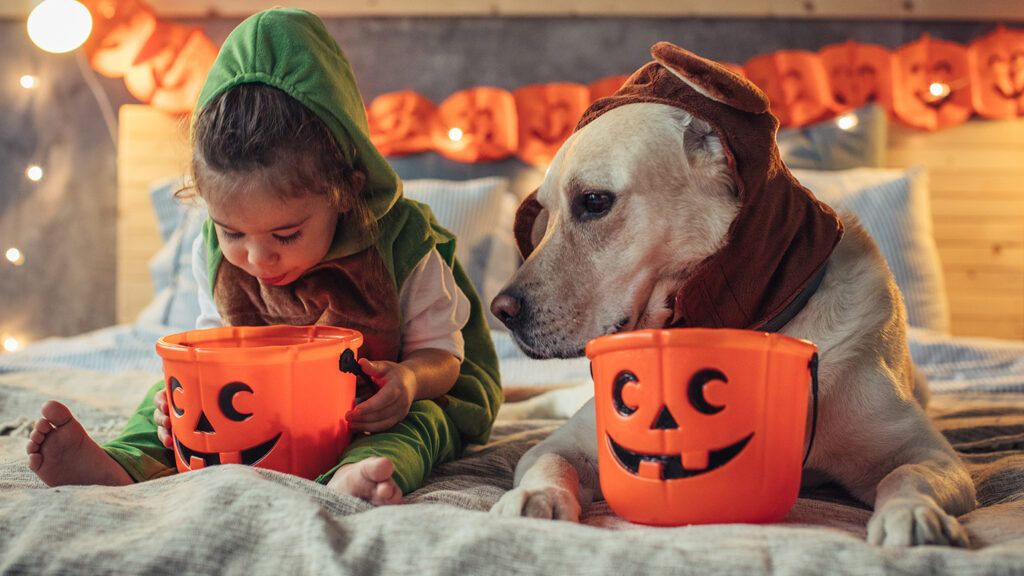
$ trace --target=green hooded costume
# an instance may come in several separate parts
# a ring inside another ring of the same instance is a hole
[[[455,257],[455,237],[438,225],[427,206],[402,198],[402,182],[370,141],[365,109],[349,63],[318,17],[303,10],[275,9],[256,14],[239,25],[227,38],[208,76],[193,115],[228,90],[245,83],[262,83],[282,90],[320,117],[338,141],[354,145],[353,164],[366,173],[364,196],[377,223],[374,235],[368,235],[340,220],[331,247],[323,260],[288,286],[265,286],[224,259],[211,220],[203,227],[212,293],[222,319],[229,325],[326,324],[358,329],[365,335],[360,355],[375,360],[399,360],[402,325],[397,297],[406,278],[429,251],[436,249],[453,271],[457,284],[471,302],[471,316],[462,331],[466,351],[458,379],[448,394],[432,401],[415,401],[407,417],[387,431],[358,438],[350,445],[340,464],[317,479],[326,483],[339,466],[374,456],[387,456],[395,465],[394,478],[405,495],[420,486],[434,464],[458,458],[465,443],[486,443],[502,399],[497,359],[476,291]],[[103,448],[138,481],[175,473],[174,456],[157,438],[151,397],[165,385],[161,381],[151,389],[122,434]]]

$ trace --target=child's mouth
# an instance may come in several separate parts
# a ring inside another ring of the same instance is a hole
[[[268,285],[279,285],[283,284],[288,274],[283,274],[278,276],[272,277],[260,277],[259,280],[262,283]]]

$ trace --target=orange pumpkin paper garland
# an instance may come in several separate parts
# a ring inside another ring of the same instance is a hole
[[[83,48],[92,67],[99,73],[107,77],[116,78],[124,76],[136,62],[136,58],[157,28],[157,20],[155,14],[149,6],[136,0],[85,0],[84,3],[92,14],[94,24],[92,34]]]
[[[438,108],[431,131],[434,148],[443,155],[453,160],[470,163],[497,160],[515,153],[518,146],[518,122],[515,99],[510,92],[495,87],[474,87],[457,92],[448,97]]]
[[[829,45],[821,49],[820,56],[830,84],[832,97],[840,110],[848,110],[862,107],[869,102],[876,102],[887,110],[892,110],[892,88],[893,64],[891,51],[882,46],[851,41],[840,44]]]
[[[893,111],[900,120],[913,127],[931,130],[952,126],[966,121],[973,113],[966,47],[956,43],[935,39],[926,34],[921,39],[900,48],[895,54],[896,72],[894,76]]]
[[[769,99],[772,111],[783,126],[799,127],[834,115],[837,108],[829,89],[829,85],[820,56],[814,52],[795,50],[784,50],[753,58],[744,65],[745,76],[765,92]]]
[[[398,156],[426,152],[432,149],[431,125],[437,108],[431,101],[415,92],[407,90],[383,94],[373,100],[367,109],[371,140],[381,153],[386,156]]]
[[[550,163],[558,149],[570,135],[584,112],[590,103],[590,91],[586,85],[572,83],[551,83],[527,86],[517,89],[514,94],[518,118],[519,140],[516,154],[524,163],[545,165]]]
[[[603,78],[591,83],[588,87],[589,91],[589,97],[591,102],[604,97],[614,94],[625,82],[628,78],[628,75],[618,75]]]
[[[996,119],[1012,118],[1024,112],[1024,32],[999,26],[995,31],[971,43],[968,48],[968,58],[970,70],[972,100],[975,111],[984,117]]]
[[[125,76],[125,84],[129,92],[137,98],[167,112],[182,114],[190,112],[205,80],[206,73],[212,66],[218,51],[216,46],[198,29],[160,22],[152,36],[136,57],[134,63]]]

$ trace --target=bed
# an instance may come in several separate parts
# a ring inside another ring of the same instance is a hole
[[[184,158],[172,148],[178,124],[138,107],[127,107],[121,114],[121,178],[119,305],[124,323],[74,337],[43,340],[19,352],[0,356],[0,573],[229,573],[485,574],[778,573],[837,573],[1004,574],[1024,572],[1024,342],[951,336],[940,259],[932,235],[925,171],[863,168],[837,173],[807,169],[798,176],[827,201],[855,210],[878,240],[904,292],[913,325],[910,331],[912,357],[932,381],[931,416],[968,465],[977,486],[981,508],[961,518],[973,541],[970,550],[936,547],[886,550],[864,542],[870,510],[832,486],[802,494],[784,522],[771,525],[719,525],[655,528],[625,523],[601,501],[586,506],[580,525],[543,520],[498,518],[486,512],[510,486],[517,458],[561,424],[565,415],[531,411],[529,398],[588,383],[588,364],[584,359],[541,361],[526,358],[495,322],[492,329],[507,399],[488,445],[471,447],[462,459],[436,468],[423,486],[397,506],[376,508],[297,477],[235,465],[219,466],[127,487],[47,487],[27,469],[23,449],[38,406],[49,397],[65,401],[100,442],[116,435],[145,390],[162,375],[152,344],[160,335],[185,328],[194,316],[185,250],[203,217],[199,208],[169,204]],[[485,298],[494,294],[516,260],[509,229],[519,180],[498,175],[455,183],[434,172],[428,180],[413,159],[396,161],[410,195],[427,201],[463,239],[463,260]],[[795,142],[783,151],[799,165],[800,151],[808,142]],[[132,154],[147,154],[163,163],[140,163]],[[158,145],[171,145],[170,153],[152,154]],[[833,168],[819,162],[804,163],[805,168]]]

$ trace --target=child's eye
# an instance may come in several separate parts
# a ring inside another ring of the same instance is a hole
[[[286,236],[283,236],[275,234],[274,237],[279,243],[286,245],[294,242],[301,237],[301,230]]]
[[[222,228],[220,233],[226,238],[232,240],[241,239],[244,235],[244,233],[232,231],[227,230]]]

